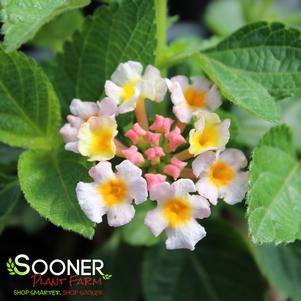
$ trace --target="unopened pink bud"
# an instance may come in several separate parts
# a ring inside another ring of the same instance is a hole
[[[149,190],[156,185],[162,183],[166,181],[166,176],[161,174],[155,174],[147,173],[149,174],[145,174],[145,177],[147,182],[148,190]]]
[[[151,126],[150,129],[158,132],[164,133],[168,133],[173,122],[174,122],[173,119],[169,118],[166,118],[160,115],[156,115],[155,121],[154,122]]]
[[[137,143],[140,137],[133,129],[129,129],[131,130],[128,130],[125,134],[126,137],[130,139],[133,143]]]
[[[178,158],[174,157],[171,159],[171,163],[164,168],[164,172],[169,175],[173,177],[174,180],[178,180],[176,179],[180,176],[181,172],[183,169],[187,164],[187,163],[177,159]]]
[[[158,146],[155,146],[154,148],[156,152],[156,155],[159,157],[165,156],[165,153],[162,147]]]
[[[137,134],[137,135],[142,136],[144,136],[146,133],[146,131],[142,128],[141,127],[138,123],[135,123],[132,128]]]
[[[144,136],[146,133],[146,131],[142,129],[138,123],[135,123],[132,128],[125,133],[125,136],[129,138],[132,142],[136,144],[141,136]]]
[[[159,157],[165,156],[164,150],[161,147],[157,146],[156,147],[150,148],[145,151],[146,156],[147,154],[147,159],[150,160],[154,159],[155,158],[161,158]]]
[[[142,154],[139,151],[138,153],[138,148],[135,146],[130,146],[132,147],[122,150],[122,154],[130,161],[134,164],[139,164],[144,162],[144,158]]]
[[[181,130],[177,127],[176,126],[173,130],[165,135],[167,139],[169,142],[169,146],[171,150],[171,151],[175,151],[177,148],[179,146],[185,143],[186,142],[185,138],[181,135]]]
[[[174,180],[178,180],[177,179],[179,176],[181,172],[181,171],[177,166],[170,164],[166,166],[165,165],[164,172],[165,173],[171,176]]]
[[[174,156],[171,160],[171,164],[176,166],[180,169],[182,170],[187,164],[187,162],[182,161],[178,159],[175,157]]]
[[[159,133],[153,133],[149,131],[147,132],[146,133],[146,142],[152,144],[158,145],[160,140],[161,134]]]

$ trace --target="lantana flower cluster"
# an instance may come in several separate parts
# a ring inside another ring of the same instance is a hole
[[[60,130],[65,143],[65,149],[85,156],[87,160],[96,162],[89,172],[93,181],[89,183],[78,182],[76,190],[79,205],[89,219],[96,223],[101,223],[106,214],[109,226],[118,227],[129,223],[135,215],[135,206],[147,201],[157,201],[157,207],[146,214],[145,224],[155,236],[159,236],[165,229],[167,236],[166,245],[167,249],[187,248],[193,250],[197,242],[206,235],[206,231],[196,220],[210,217],[210,205],[216,205],[220,198],[229,204],[234,204],[243,200],[247,189],[248,172],[243,170],[247,167],[246,156],[239,150],[225,148],[230,136],[229,130],[230,120],[222,120],[214,111],[222,104],[221,97],[215,85],[204,77],[194,77],[176,76],[170,79],[162,78],[158,69],[150,65],[143,70],[143,66],[138,62],[130,61],[125,63],[121,63],[104,86],[106,97],[97,103],[73,99],[70,106],[71,115],[67,116],[67,123]],[[157,114],[153,120],[149,120],[145,103],[146,99],[157,103],[171,99],[172,111],[168,117]],[[116,116],[130,112],[135,115],[135,123],[125,132],[119,128],[116,120]],[[115,161],[120,162],[114,167]]]

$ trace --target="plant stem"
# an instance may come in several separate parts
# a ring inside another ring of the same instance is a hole
[[[148,117],[146,112],[145,103],[145,99],[143,98],[141,98],[137,100],[135,112],[136,118],[136,119],[139,124],[144,130],[148,130]]]
[[[156,65],[158,65],[160,61],[162,61],[166,47],[167,35],[167,0],[154,0],[155,2],[156,16],[156,22],[157,34],[156,32],[157,39],[156,60]],[[165,74],[166,70],[164,69],[160,71]]]

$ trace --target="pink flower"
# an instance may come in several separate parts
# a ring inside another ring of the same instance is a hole
[[[187,164],[187,162],[182,161],[178,159],[175,157],[174,156],[171,160],[171,164],[177,167],[182,170]]]
[[[166,176],[161,174],[153,174],[149,173],[144,175],[146,179],[147,183],[148,190],[149,190],[154,186],[158,184],[162,183],[166,181]]]
[[[169,146],[172,151],[174,151],[178,148],[177,147],[185,143],[186,142],[185,138],[181,135],[181,130],[177,127],[175,127],[172,131],[166,134],[165,135],[169,142]]]
[[[170,118],[166,118],[160,115],[156,115],[156,118],[154,122],[151,126],[150,129],[158,132],[168,133],[170,129],[170,127],[174,121]]]
[[[138,123],[135,123],[132,128],[133,129],[128,130],[125,134],[125,136],[131,140],[132,140],[133,143],[138,143],[138,141],[140,137],[145,135],[146,133],[146,131],[142,129]]]
[[[150,160],[154,159],[155,158],[159,158],[163,156],[165,156],[164,150],[159,146],[155,146],[155,147],[147,149],[145,152],[146,156],[147,154],[147,159]]]
[[[174,157],[171,159],[171,163],[164,168],[164,172],[169,175],[173,177],[174,180],[177,180],[181,173],[181,172],[183,169],[187,164],[187,163],[177,159],[178,158]]]
[[[158,145],[161,137],[161,134],[159,133],[153,133],[149,131],[147,132],[146,133],[146,142],[149,142],[147,143]]]
[[[135,146],[130,146],[132,147],[122,150],[123,155],[130,161],[135,164],[139,164],[144,162],[144,158],[142,154],[139,151],[138,153],[138,148]]]
[[[139,124],[140,123],[135,123],[132,128],[137,134],[137,135],[142,136],[144,136],[146,133],[146,131],[142,128],[141,127]]]

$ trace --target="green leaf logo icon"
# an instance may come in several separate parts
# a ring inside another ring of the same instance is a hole
[[[102,278],[105,280],[109,280],[112,276],[111,274],[102,274]]]
[[[9,258],[9,259],[6,263],[7,269],[10,275],[15,275],[16,273],[15,269],[15,265],[11,258]]]

